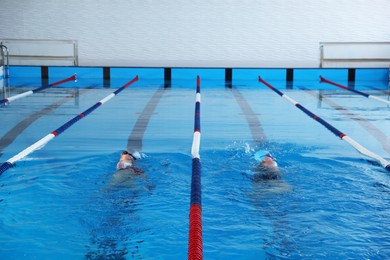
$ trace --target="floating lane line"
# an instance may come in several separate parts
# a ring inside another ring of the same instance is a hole
[[[370,151],[351,138],[334,127],[330,124],[307,109],[294,100],[275,88],[271,85],[265,81],[259,76],[259,81],[268,87],[279,95],[284,98],[290,102],[310,117],[319,122],[320,123],[337,136],[344,140],[354,147],[357,150],[361,153],[378,161],[386,170],[390,171],[390,162],[389,162],[380,156]]]
[[[54,138],[62,133],[71,126],[78,121],[86,116],[92,112],[97,108],[107,102],[126,88],[138,80],[138,75],[136,77],[117,90],[106,97],[80,114],[75,117],[44,137],[32,145],[28,147],[21,152],[16,155],[0,165],[0,175],[13,166],[16,161],[20,160],[30,154],[36,150],[41,148]]]
[[[338,87],[352,92],[359,95],[382,102],[388,105],[390,105],[390,101],[376,96],[372,95],[356,90],[352,89],[337,83],[331,81],[321,76],[320,77],[320,81],[321,83],[324,82]]]
[[[388,137],[383,131],[372,124],[371,122],[357,114],[340,105],[328,98],[322,95],[321,100],[334,109],[338,111],[342,114],[346,116],[350,119],[354,121],[362,127],[376,139],[382,146],[385,151],[390,154],[390,136]],[[305,88],[301,87],[298,87],[307,93],[308,94],[316,98],[321,98],[316,95],[315,95],[312,90],[309,90]]]
[[[47,86],[43,86],[39,88],[21,93],[4,99],[2,100],[0,100],[0,105],[2,104],[9,103],[16,100],[33,94],[49,88],[55,86],[56,86],[69,81],[76,81],[76,74],[70,77],[56,82],[48,85]]]
[[[191,151],[192,155],[192,168],[191,191],[191,198],[189,218],[189,238],[188,255],[188,259],[192,260],[199,259],[203,259],[203,255],[202,230],[202,218],[201,195],[201,165],[199,153],[200,145],[200,79],[197,75],[196,101],[195,106],[194,133],[192,147]]]
[[[8,146],[27,128],[34,122],[38,119],[52,111],[56,109],[65,103],[74,98],[73,96],[67,96],[49,106],[44,108],[37,112],[27,117],[18,123],[11,129],[2,137],[0,137],[0,158],[2,155],[2,151]],[[79,95],[80,95],[89,90],[79,91]]]

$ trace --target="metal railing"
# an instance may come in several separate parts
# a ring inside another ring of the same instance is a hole
[[[351,67],[355,68],[360,67],[390,67],[390,42],[320,42],[320,68],[329,67],[335,68],[336,67]]]
[[[0,39],[1,45],[6,44],[8,51],[9,65],[18,65],[63,66],[78,66],[78,42],[75,40],[43,40],[21,39]]]
[[[1,41],[0,44],[0,68],[1,66],[3,70],[2,73],[3,78],[8,78],[9,76],[9,58],[8,49]]]
[[[8,89],[9,92],[9,88],[7,89],[8,84],[9,75],[8,58],[8,51],[7,47],[0,42],[0,93],[3,100],[6,96],[6,93]]]

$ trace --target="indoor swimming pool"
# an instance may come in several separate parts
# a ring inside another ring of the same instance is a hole
[[[368,149],[386,159],[390,160],[390,106],[319,81],[320,74],[331,80],[345,84],[333,70],[312,73],[307,70],[294,74],[294,84],[286,84],[284,70],[246,70],[237,72],[231,88],[225,87],[222,70],[182,70],[172,72],[172,85],[166,89],[160,80],[135,71],[111,81],[109,86],[78,74],[78,82],[69,82],[0,106],[0,162],[3,163],[139,75],[140,79],[42,147],[20,160],[0,176],[0,204],[1,254],[4,259],[179,259],[187,259],[191,173],[191,149],[193,134],[196,75],[200,75],[202,96],[200,157],[202,164],[203,259],[388,259],[390,255],[390,175],[378,162],[365,156],[258,81],[259,76]],[[260,149],[270,151],[278,162],[282,178],[273,181],[257,178],[255,152]],[[115,168],[121,153],[128,146],[141,152],[142,158],[135,163],[145,174],[120,175]],[[364,70],[360,75],[368,79],[355,82],[355,89],[389,100],[389,85],[371,79]],[[40,87],[35,77],[20,77],[10,80],[11,86],[4,95],[10,96]],[[73,75],[62,71],[53,82]]]

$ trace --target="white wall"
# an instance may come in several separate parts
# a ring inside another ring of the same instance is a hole
[[[390,0],[161,0],[0,0],[0,39],[61,39],[78,40],[79,48],[79,65],[144,66],[207,66],[314,67],[319,66],[319,42],[328,41],[390,41],[389,19],[390,15]]]

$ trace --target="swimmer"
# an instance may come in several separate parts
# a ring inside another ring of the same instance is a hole
[[[254,156],[255,160],[259,162],[259,164],[258,168],[261,172],[261,178],[265,180],[277,179],[281,179],[282,177],[278,167],[278,165],[271,153],[265,150],[260,150],[256,152]]]
[[[133,155],[126,150],[121,153],[119,161],[117,164],[116,169],[119,170],[129,169],[134,171],[134,172],[139,174],[143,173],[143,171],[135,167],[134,166],[135,162],[137,159],[138,158]]]
[[[257,162],[255,169],[251,171],[252,175],[251,178],[255,187],[256,187],[254,192],[258,198],[272,194],[280,194],[288,192],[291,192],[292,188],[288,183],[284,181],[283,175],[278,166],[278,164],[273,156],[269,151],[265,150],[259,150],[254,154],[254,158]]]

